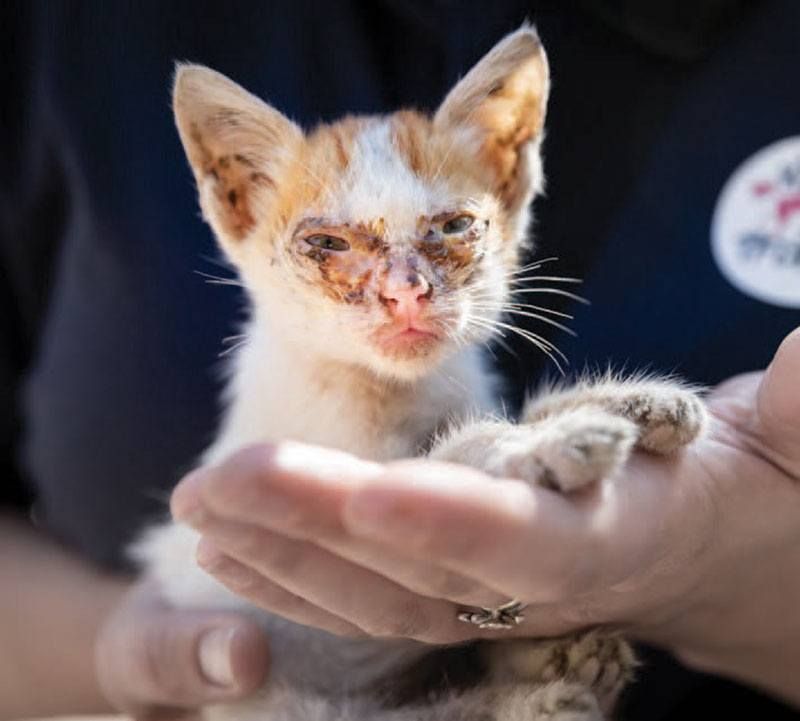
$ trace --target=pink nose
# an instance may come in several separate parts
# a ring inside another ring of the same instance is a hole
[[[398,282],[392,278],[387,278],[380,292],[380,299],[386,305],[394,317],[413,319],[419,316],[422,308],[429,300],[431,295],[431,287],[427,280],[422,276],[414,273],[409,275]]]

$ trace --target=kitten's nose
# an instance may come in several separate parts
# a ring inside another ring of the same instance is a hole
[[[423,276],[415,272],[411,272],[401,278],[394,277],[390,274],[384,281],[380,290],[380,299],[395,317],[404,318],[411,320],[419,316],[422,308],[430,299],[433,290],[430,284]]]

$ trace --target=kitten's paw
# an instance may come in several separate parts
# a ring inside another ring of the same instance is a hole
[[[538,423],[581,408],[599,408],[629,420],[637,426],[638,439],[637,446],[648,452],[665,455],[673,452],[693,441],[702,433],[706,423],[707,416],[703,402],[695,392],[669,380],[634,380],[622,381],[611,380],[587,381],[531,399],[524,410],[522,418],[523,422]]]
[[[599,703],[601,708],[607,711],[611,709],[623,688],[632,680],[637,662],[629,643],[618,635],[594,630],[579,635],[552,639],[520,640],[490,648],[487,652],[489,667],[494,677],[503,681],[528,681],[543,685],[561,681],[590,690]]]
[[[640,389],[633,385],[627,393],[621,395],[610,404],[610,410],[634,422],[639,428],[639,438],[636,445],[647,452],[663,455],[667,455],[690,443],[700,435],[706,423],[706,413],[703,403],[695,393],[681,388],[667,385],[643,384]]]
[[[516,690],[510,692],[503,698],[494,717],[498,721],[603,721],[603,714],[593,693],[583,685],[559,681],[543,686],[534,687],[532,691]]]
[[[564,492],[573,491],[613,476],[629,457],[638,435],[637,427],[631,421],[598,408],[587,407],[574,409],[547,419],[535,426],[531,426],[530,448],[518,450],[517,455],[506,459],[512,475]]]

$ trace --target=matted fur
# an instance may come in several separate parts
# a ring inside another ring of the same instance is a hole
[[[479,348],[497,329],[526,238],[530,201],[543,184],[540,151],[548,90],[548,65],[535,30],[526,26],[503,40],[453,88],[432,118],[411,110],[380,117],[351,117],[304,133],[295,123],[216,72],[195,65],[177,68],[173,102],[178,127],[197,185],[202,211],[243,280],[253,304],[245,338],[234,359],[222,429],[201,462],[214,464],[249,443],[295,440],[328,446],[379,461],[429,453],[431,457],[471,464],[494,476],[514,476],[564,492],[614,475],[636,445],[652,452],[672,452],[695,437],[703,427],[703,408],[692,393],[664,380],[622,382],[609,378],[544,393],[528,402],[519,425],[497,418],[493,378],[482,362]],[[273,658],[268,685],[246,702],[204,710],[209,721],[451,721],[467,719],[586,721],[602,718],[631,674],[635,662],[628,646],[619,637],[595,631],[557,640],[495,642],[476,645],[483,676],[468,686],[412,695],[399,705],[387,702],[386,691],[403,685],[404,675],[432,653],[431,646],[411,640],[345,639],[249,607],[198,568],[194,558],[198,535],[187,527],[171,524],[146,533],[135,551],[171,603],[179,607],[237,609],[253,615],[268,630]]]

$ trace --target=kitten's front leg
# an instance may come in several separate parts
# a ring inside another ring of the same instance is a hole
[[[526,404],[521,417],[521,423],[536,424],[555,416],[581,408],[596,407],[614,415],[632,421],[637,427],[637,448],[660,455],[667,455],[690,443],[701,434],[706,422],[706,411],[697,391],[672,380],[647,379],[643,380],[621,380],[607,378],[593,381],[582,381],[573,386],[555,390],[530,399]]]
[[[705,423],[705,412],[702,403],[694,392],[670,381],[605,381],[583,382],[573,387],[548,393],[528,401],[518,425],[503,421],[485,421],[463,425],[438,441],[430,453],[431,458],[470,465],[495,476],[520,478],[534,484],[566,491],[577,489],[611,476],[626,462],[635,446],[652,453],[668,454],[687,444],[699,435]]]
[[[627,459],[636,441],[637,431],[634,423],[597,408],[582,408],[552,416],[534,425],[515,424],[502,421],[486,421],[469,424],[457,429],[436,444],[428,456],[433,459],[459,463],[477,468],[495,477],[519,478],[533,484],[566,491],[578,488],[612,475]]]

